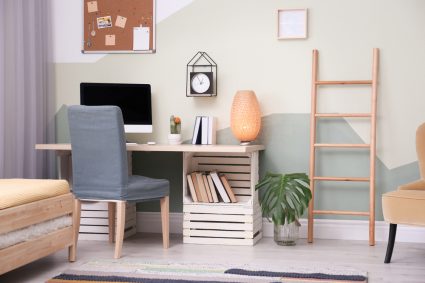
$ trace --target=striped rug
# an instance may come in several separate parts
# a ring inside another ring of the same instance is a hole
[[[91,260],[75,268],[67,271],[47,281],[46,283],[90,283],[95,282],[110,283],[115,282],[128,283],[132,282],[155,283],[182,283],[201,282],[218,283],[227,282],[254,283],[294,282],[298,283],[305,282],[325,282],[352,283],[367,282],[367,274],[349,269],[343,270],[334,270],[326,268],[322,269],[298,270],[294,269],[290,270],[273,270],[249,266],[228,267],[219,265],[209,265],[182,263],[152,263],[142,262],[135,260],[122,260]]]

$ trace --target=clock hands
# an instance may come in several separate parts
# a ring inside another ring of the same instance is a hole
[[[203,83],[203,78],[202,81],[199,77],[198,75],[197,78],[201,86]]]

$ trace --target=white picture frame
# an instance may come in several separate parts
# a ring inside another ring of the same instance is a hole
[[[278,31],[277,33],[278,39],[303,39],[307,38],[307,9],[278,9]]]

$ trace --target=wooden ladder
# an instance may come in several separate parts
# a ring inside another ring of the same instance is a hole
[[[375,245],[375,166],[376,144],[376,114],[378,69],[379,49],[375,48],[373,49],[372,80],[336,81],[324,81],[318,80],[318,50],[313,50],[312,75],[311,104],[310,152],[310,187],[312,194],[312,198],[309,205],[308,216],[308,242],[313,243],[313,227],[314,215],[322,214],[339,215],[369,216],[369,245]],[[352,211],[314,210],[314,204],[315,182],[318,181],[369,182],[369,211]],[[358,177],[324,177],[315,175],[315,158],[316,148],[365,148],[370,150],[370,170],[369,177],[362,178]],[[318,85],[370,85],[372,89],[371,96],[371,113],[316,113]],[[317,120],[321,118],[370,118],[370,144],[352,144],[348,143],[342,144],[320,143],[316,143],[316,128]]]

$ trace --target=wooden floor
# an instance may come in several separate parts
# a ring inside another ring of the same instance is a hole
[[[425,244],[405,243],[396,243],[392,264],[383,264],[386,247],[386,243],[378,242],[376,246],[370,247],[366,241],[317,240],[312,244],[307,244],[305,239],[300,239],[296,247],[285,247],[277,246],[271,238],[264,238],[254,246],[223,246],[183,244],[181,236],[171,237],[171,244],[169,250],[163,250],[160,235],[146,234],[138,234],[124,241],[123,257],[140,259],[148,261],[181,262],[204,263],[236,265],[243,264],[253,264],[273,268],[284,266],[304,267],[309,266],[342,268],[347,267],[368,272],[369,282],[425,282]],[[0,276],[0,283],[41,283],[67,269],[82,263],[87,260],[101,258],[113,258],[113,247],[110,243],[95,241],[80,241],[78,247],[77,262],[68,264],[66,251],[62,251],[16,270]]]

